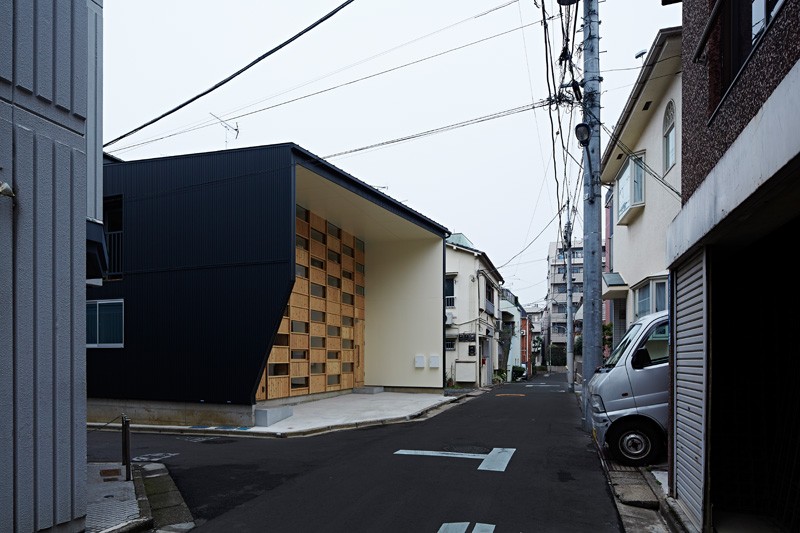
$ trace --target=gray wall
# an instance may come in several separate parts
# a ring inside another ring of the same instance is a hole
[[[87,115],[95,144],[99,144],[100,95],[88,96],[89,57],[97,66],[100,50],[90,45],[90,18],[96,44],[101,40],[101,5],[90,0],[92,16],[85,0],[7,0],[0,3],[0,180],[11,184],[17,199],[0,198],[0,427],[0,530],[25,532],[53,528],[58,531],[82,531],[86,509],[85,302],[86,207],[96,203],[87,199]],[[99,89],[100,72],[94,69],[93,87]]]

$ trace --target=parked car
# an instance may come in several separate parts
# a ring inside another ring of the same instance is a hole
[[[597,370],[590,380],[588,387],[594,438],[600,446],[607,446],[613,459],[622,464],[633,466],[649,465],[660,459],[666,447],[668,413],[669,363],[669,327],[667,311],[661,311],[641,318],[632,324],[605,364]]]

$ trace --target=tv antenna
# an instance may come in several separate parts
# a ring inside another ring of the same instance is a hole
[[[217,116],[212,113],[210,113],[213,117],[217,119],[221,125],[225,128],[225,147],[227,150],[228,144],[228,131],[235,131],[235,139],[238,139],[239,132],[238,121],[234,127],[228,122]]]

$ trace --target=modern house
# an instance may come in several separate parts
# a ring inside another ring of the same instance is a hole
[[[543,331],[543,317],[545,310],[544,306],[537,304],[529,304],[525,309],[529,326],[527,328],[530,344],[530,360],[532,365],[537,366],[545,364],[542,358],[542,347],[544,346]]]
[[[441,391],[444,384],[444,241],[447,229],[292,143],[125,162],[108,162],[105,167],[106,228],[111,255],[108,279],[102,286],[88,288],[87,315],[97,318],[97,329],[88,331],[87,369],[90,419],[101,420],[121,411],[140,423],[221,424],[253,425],[256,407],[343,393],[365,386],[414,391]]]
[[[0,440],[0,531],[27,533],[37,531],[79,532],[85,530],[87,450],[86,442],[85,315],[84,302],[87,278],[102,278],[106,257],[102,228],[102,2],[76,0],[57,4],[12,0],[0,6],[0,230]]]
[[[514,366],[523,366],[523,341],[527,339],[526,333],[523,329],[523,318],[526,310],[519,304],[517,296],[508,289],[501,289],[500,294],[501,329],[500,336],[501,351],[500,356],[500,368],[505,368],[507,380],[511,381],[513,374],[512,370]]]
[[[672,391],[672,428],[669,452],[670,500],[691,531],[761,530],[800,531],[800,486],[796,464],[800,464],[800,402],[795,388],[784,381],[800,374],[800,358],[791,335],[800,322],[799,285],[789,280],[776,287],[765,281],[781,279],[778,258],[787,257],[800,232],[800,138],[793,129],[800,121],[800,0],[757,0],[750,2],[709,2],[705,0],[683,0],[682,86],[681,210],[668,228],[666,246],[671,289]],[[771,320],[768,327],[742,327],[741,303],[745,299]],[[752,279],[766,282],[755,285],[743,283]],[[760,287],[755,294],[747,288]]]
[[[608,186],[606,248],[608,255],[602,283],[602,298],[609,301],[614,334],[614,346],[621,339],[630,323],[645,315],[667,309],[668,262],[666,256],[666,229],[681,208],[680,112],[681,108],[681,28],[667,28],[659,31],[644,61],[641,71],[610,137],[601,161],[601,182]]]
[[[495,371],[499,368],[499,333],[501,313],[499,306],[499,296],[503,279],[486,254],[476,248],[468,238],[459,232],[447,238],[446,245],[445,309],[446,313],[445,368],[448,381],[465,386],[484,386],[492,383]]]

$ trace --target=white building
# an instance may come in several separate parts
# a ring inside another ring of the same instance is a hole
[[[526,314],[524,308],[520,305],[516,296],[509,289],[502,289],[500,292],[500,306],[502,326],[500,335],[501,351],[500,355],[501,361],[505,360],[506,376],[506,381],[512,381],[512,368],[515,366],[522,366],[522,344],[523,338],[527,336],[528,332],[522,330],[521,326],[522,322],[522,317]],[[506,353],[504,345],[507,336],[508,338],[508,349]]]
[[[478,249],[463,234],[457,233],[446,239],[446,253],[445,306],[446,316],[445,369],[447,382],[464,386],[481,386],[491,384],[499,363],[499,333],[497,329],[501,314],[499,306],[499,296],[503,279],[486,254]]]

